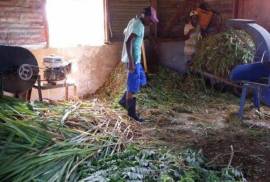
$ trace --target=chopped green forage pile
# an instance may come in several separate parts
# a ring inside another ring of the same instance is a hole
[[[243,181],[242,173],[230,166],[227,168],[210,168],[206,166],[207,161],[200,152],[189,150],[175,154],[167,150],[155,149],[147,149],[140,145],[137,139],[139,135],[140,126],[129,124],[127,120],[121,118],[112,110],[101,103],[97,100],[63,103],[52,104],[40,103],[32,103],[28,104],[15,99],[3,97],[0,103],[0,177],[1,181],[13,181],[17,182],[26,181],[48,181],[52,182],[57,181],[163,181],[178,181],[182,182],[189,181]]]
[[[223,78],[228,78],[229,74],[233,67],[240,64],[249,63],[253,62],[255,51],[255,45],[249,34],[244,31],[240,30],[228,30],[230,31],[223,32],[206,38],[202,40],[198,45],[196,53],[193,62],[193,66],[195,69],[210,73]]]

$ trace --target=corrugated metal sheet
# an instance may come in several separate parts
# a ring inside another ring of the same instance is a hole
[[[110,24],[112,33],[112,37],[110,37],[114,40],[121,40],[123,37],[123,31],[127,24],[130,19],[141,13],[142,9],[150,5],[150,1],[148,0],[109,0],[110,20]]]
[[[18,45],[32,47],[30,46],[40,47],[44,47],[46,44],[46,26],[44,6],[45,4],[45,0],[7,0],[3,1],[0,1],[0,44],[9,45]]]

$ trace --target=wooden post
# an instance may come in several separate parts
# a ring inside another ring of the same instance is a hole
[[[31,100],[32,88],[30,88],[27,92],[26,99],[28,102]]]
[[[64,83],[65,89],[65,100],[68,100],[68,85],[66,81],[66,79]]]
[[[45,0],[45,2],[43,4],[43,8],[42,8],[44,16],[43,15],[43,19],[45,27],[45,33],[46,45],[47,49],[50,45],[50,42],[49,37],[50,39],[49,34],[49,29],[47,15],[45,4],[47,3],[47,0]]]
[[[40,75],[38,75],[38,81],[37,79],[38,83],[38,89],[39,101],[43,101],[42,96],[41,86],[41,82]]]
[[[104,42],[106,43],[110,43],[110,25],[109,10],[109,1],[107,0],[103,0],[104,16],[104,26],[105,38]]]
[[[142,49],[143,63],[146,74],[148,71],[147,62],[146,55],[145,46],[143,41],[142,45]]]
[[[74,91],[73,89],[74,93],[74,97],[77,101],[78,98],[77,93],[77,87],[75,83],[73,87],[74,87]]]

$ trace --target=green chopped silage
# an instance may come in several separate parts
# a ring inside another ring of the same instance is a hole
[[[193,60],[193,68],[206,72],[210,73],[223,78],[228,78],[229,74],[233,67],[240,64],[251,63],[253,60],[255,52],[255,45],[251,38],[249,34],[244,31],[240,30],[228,30],[228,31],[217,34],[206,38],[201,40],[198,45],[195,56]]]

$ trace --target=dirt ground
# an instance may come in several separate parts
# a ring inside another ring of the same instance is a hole
[[[215,167],[222,167],[230,165],[241,170],[248,181],[265,182],[270,182],[270,108],[263,106],[261,112],[257,112],[250,101],[246,103],[245,108],[244,119],[241,121],[237,115],[239,107],[239,98],[229,93],[222,93],[203,90],[199,83],[199,90],[195,78],[182,78],[178,75],[165,70],[161,70],[158,75],[150,77],[149,85],[137,96],[139,114],[144,117],[145,122],[141,124],[143,145],[165,147],[174,151],[179,151],[188,148],[201,149],[209,161],[208,165]],[[118,99],[121,93],[116,96],[114,94],[114,109],[124,117],[127,112],[117,104]],[[111,81],[116,84],[115,88],[125,84],[119,81],[119,75],[116,81]]]
[[[269,131],[261,129],[235,128],[228,128],[226,129],[212,134],[212,135],[205,138],[201,139],[199,144],[196,146],[202,148],[206,157],[207,157],[218,166],[227,166],[230,159],[230,155],[233,153],[232,165],[242,169],[243,172],[248,181],[266,181],[264,182],[270,181],[270,154],[269,156],[270,148],[270,135]]]
[[[260,125],[269,126],[270,120],[264,119],[264,120],[257,116],[255,109],[246,111],[246,118],[242,121],[239,120],[235,113],[238,109],[238,105],[230,105],[222,109],[210,108],[206,108],[204,113],[189,113],[183,110],[179,112],[179,108],[175,108],[164,113],[160,113],[160,109],[146,109],[142,115],[151,116],[148,122],[142,124],[144,135],[151,139],[147,141],[158,146],[162,145],[177,151],[189,147],[203,150],[204,155],[211,161],[209,165],[214,164],[222,167],[227,166],[230,160],[230,156],[233,155],[232,161],[231,165],[242,170],[249,181],[270,181],[270,131],[264,127],[255,126]],[[269,110],[264,112],[269,113]]]
[[[230,160],[231,154],[233,156],[231,165],[242,170],[248,181],[270,181],[270,130],[263,126],[269,126],[270,120],[260,118],[261,116],[257,115],[255,109],[248,109],[245,114],[245,118],[242,122],[237,117],[236,112],[238,109],[238,105],[227,105],[226,108],[205,108],[205,112],[197,112],[189,113],[178,108],[173,108],[173,110],[168,110],[167,113],[160,113],[160,109],[145,109],[142,115],[149,116],[151,115],[151,119],[147,122],[143,124],[144,137],[151,138],[150,143],[158,146],[162,145],[176,151],[189,147],[194,148],[199,150],[202,149],[204,154],[210,161],[209,166],[213,165],[221,167],[227,166]],[[264,107],[264,113],[270,113],[269,109]],[[246,107],[251,107],[251,105]]]

